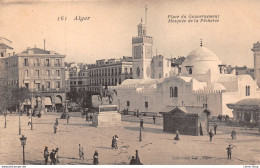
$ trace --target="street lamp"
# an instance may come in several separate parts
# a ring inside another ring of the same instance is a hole
[[[19,135],[21,135],[21,125],[20,116],[21,114],[19,110],[18,109],[19,115]]]
[[[25,135],[22,135],[21,139],[20,137],[22,148],[23,146],[23,165],[25,165],[25,157],[24,148],[26,144],[26,139],[28,138],[23,136]]]
[[[141,123],[141,119],[140,121],[140,131],[139,140],[141,143],[142,139],[142,134]]]
[[[6,122],[7,110],[6,110],[4,115],[5,117],[5,127],[3,128],[6,128],[7,123]]]

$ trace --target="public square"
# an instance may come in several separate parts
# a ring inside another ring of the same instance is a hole
[[[25,149],[25,163],[28,165],[37,165],[44,164],[43,152],[46,145],[51,153],[52,149],[59,148],[60,165],[89,165],[93,163],[93,155],[96,149],[99,154],[99,164],[106,165],[120,165],[129,164],[131,157],[135,155],[135,150],[139,150],[139,156],[142,163],[146,165],[157,165],[208,164],[219,165],[228,164],[238,164],[247,165],[260,164],[260,148],[259,141],[260,135],[257,129],[251,130],[240,129],[236,126],[237,136],[237,140],[232,140],[230,134],[234,127],[227,126],[225,123],[216,122],[218,126],[217,133],[213,138],[213,142],[209,142],[209,135],[201,136],[196,136],[180,135],[180,141],[174,141],[175,134],[163,132],[162,118],[157,118],[156,124],[153,124],[152,117],[143,117],[144,121],[144,128],[142,131],[142,142],[139,142],[139,119],[134,116],[122,116],[122,125],[119,127],[92,127],[90,122],[86,122],[85,118],[82,118],[80,113],[70,113],[70,122],[64,119],[59,119],[57,134],[54,134],[53,128],[56,118],[60,118],[61,113],[46,113],[41,118],[33,117],[33,131],[27,124],[29,118],[25,115],[21,116],[22,134],[18,136],[18,124],[19,118],[17,114],[8,114],[7,119],[7,128],[4,128],[4,115],[0,116],[0,165],[20,165],[23,163],[22,148],[20,138],[23,135],[27,137]],[[112,149],[111,144],[112,138],[116,133],[119,137],[118,149]],[[85,156],[84,160],[79,160],[78,149],[79,144],[83,145]],[[234,146],[232,153],[232,159],[228,161],[226,149],[230,143]],[[210,129],[214,123],[210,122]]]

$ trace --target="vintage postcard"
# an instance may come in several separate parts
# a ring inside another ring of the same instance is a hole
[[[26,0],[0,0],[0,166],[7,167],[18,165],[32,166],[37,165],[190,165],[235,165],[239,167],[256,168],[260,165],[260,16],[260,1],[232,0],[215,0],[211,1],[201,0],[102,0],[42,0],[38,1]]]

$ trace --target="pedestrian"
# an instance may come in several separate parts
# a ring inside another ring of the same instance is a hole
[[[50,156],[51,164],[50,162],[51,166],[53,163],[55,165],[56,164],[55,157],[55,150],[53,148],[51,154],[50,152]]]
[[[214,132],[216,136],[217,127],[217,124],[215,122],[214,125]]]
[[[135,157],[133,155],[132,158],[130,161],[130,165],[135,165],[136,163]]]
[[[98,158],[98,154],[97,150],[96,150],[93,156],[93,165],[98,165],[99,163]]]
[[[29,116],[28,121],[28,126],[31,125],[31,116]]]
[[[55,123],[58,127],[58,118],[56,118],[56,121]]]
[[[80,143],[79,146],[79,153],[80,161],[82,157],[83,159],[84,161],[84,154],[83,145],[82,147]]]
[[[115,149],[118,149],[118,145],[117,145],[119,141],[119,139],[117,135],[113,136],[115,137]]]
[[[139,117],[139,110],[137,110],[137,117]]]
[[[116,140],[114,136],[112,138],[112,145],[111,146],[113,150],[115,147],[115,142]]]
[[[233,147],[230,145],[226,148],[227,151],[228,159],[231,159],[231,155]]]
[[[153,119],[155,125],[156,118],[155,114],[154,116],[153,114]]]
[[[179,132],[180,131],[176,130],[176,135],[174,139],[175,140],[177,141],[180,140],[179,136]]]
[[[211,129],[209,133],[210,141],[209,139],[210,143],[212,140],[213,134]]]
[[[69,123],[69,122],[70,117],[68,113],[67,118],[67,123]]]
[[[144,125],[143,119],[141,119],[140,122],[140,127],[144,129],[143,123]]]
[[[136,150],[136,155],[135,164],[138,165],[142,165],[142,164],[139,157],[138,152],[138,150]]]
[[[92,115],[90,115],[90,121],[92,121]]]
[[[49,155],[48,147],[45,147],[44,152],[45,165],[49,164],[48,163],[48,159]]]
[[[86,115],[86,121],[88,122],[89,121],[89,117],[87,113]]]
[[[231,133],[232,140],[236,139],[236,132],[234,128]]]
[[[203,136],[203,132],[201,122],[200,125],[200,135]]]
[[[57,130],[57,126],[55,122],[54,127],[54,132],[56,135]]]
[[[59,148],[56,148],[55,153],[55,157],[56,163],[60,163],[59,160],[59,156],[58,152]]]

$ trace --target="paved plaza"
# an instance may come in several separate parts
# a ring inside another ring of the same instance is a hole
[[[67,120],[63,119],[59,119],[57,134],[53,134],[53,127],[56,118],[60,118],[61,113],[48,113],[39,118],[33,117],[33,130],[27,125],[28,121],[28,116],[21,116],[22,134],[26,136],[27,140],[25,148],[25,156],[26,164],[31,164],[35,165],[44,164],[43,152],[46,145],[49,147],[49,153],[53,149],[59,148],[60,164],[83,165],[88,165],[93,163],[93,155],[96,149],[99,154],[99,163],[103,165],[129,164],[131,157],[135,155],[135,150],[139,150],[139,156],[143,164],[150,165],[187,164],[260,164],[260,147],[259,143],[260,137],[258,130],[240,130],[237,126],[237,140],[231,140],[230,134],[234,127],[227,126],[223,123],[217,122],[218,126],[217,135],[213,137],[213,141],[209,142],[209,136],[194,136],[180,135],[180,141],[174,141],[175,134],[163,132],[162,119],[158,119],[158,123],[154,125],[151,117],[144,117],[144,128],[142,131],[143,142],[139,142],[139,121],[137,117],[131,116],[122,116],[122,126],[116,127],[97,128],[91,126],[91,122],[86,122],[85,118],[82,118],[79,113],[71,113],[70,123],[67,124]],[[17,165],[22,164],[22,148],[20,140],[21,135],[18,135],[18,118],[17,114],[7,115],[7,128],[4,128],[4,116],[0,116],[0,164]],[[118,149],[112,149],[111,144],[112,138],[116,133],[119,137]],[[78,147],[79,143],[83,145],[85,156],[85,160],[80,160],[78,154]],[[226,147],[230,144],[234,146],[231,160],[227,159]]]

